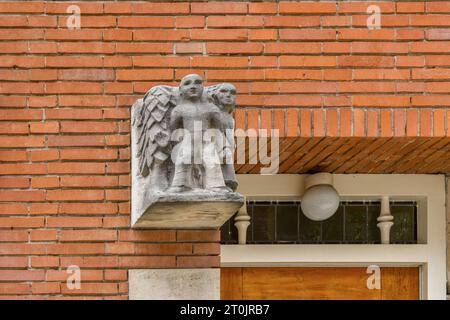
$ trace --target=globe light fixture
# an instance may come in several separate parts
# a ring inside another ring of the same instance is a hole
[[[306,217],[314,221],[322,221],[327,219],[334,215],[339,206],[340,199],[338,194],[333,185],[333,176],[329,173],[318,173],[307,177],[305,180],[305,191],[301,200],[301,208]]]

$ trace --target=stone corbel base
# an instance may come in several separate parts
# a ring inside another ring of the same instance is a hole
[[[219,228],[229,219],[235,214],[244,203],[244,197],[237,193],[230,193],[218,194],[211,192],[190,192],[192,193],[168,194],[162,194],[158,197],[148,200],[143,199],[142,205],[133,212],[132,228],[158,229],[215,229]]]

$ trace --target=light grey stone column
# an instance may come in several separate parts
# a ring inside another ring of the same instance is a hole
[[[208,268],[202,269],[139,269],[129,270],[129,300],[216,300],[220,299],[220,268]]]

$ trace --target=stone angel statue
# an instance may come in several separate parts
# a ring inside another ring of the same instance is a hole
[[[234,145],[234,120],[232,114],[235,107],[236,88],[231,84],[224,83],[204,88],[202,78],[195,74],[185,76],[182,80],[179,87],[161,86],[153,87],[145,94],[144,98],[137,101],[132,107],[132,123],[135,140],[133,155],[137,158],[137,173],[139,178],[148,180],[148,187],[154,192],[176,193],[205,191],[221,193],[235,191],[237,186],[233,163]]]
[[[204,88],[202,78],[195,74],[184,76],[179,87],[159,86],[151,88],[142,99],[137,100],[132,109],[132,226],[136,228],[218,228],[235,213],[244,203],[244,197],[236,192],[237,183],[233,165],[234,149],[234,120],[232,114],[235,107],[236,88],[230,84],[224,83]]]

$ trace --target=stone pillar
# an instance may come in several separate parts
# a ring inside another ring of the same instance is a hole
[[[141,269],[129,270],[129,300],[216,300],[220,299],[220,269],[216,268],[200,268],[198,269]]]
[[[381,209],[379,217],[378,216],[377,220],[379,223],[377,225],[380,230],[381,242],[383,244],[389,244],[390,242],[390,230],[393,224],[394,217],[391,215],[390,208],[389,197],[387,196],[383,196],[381,200]]]

